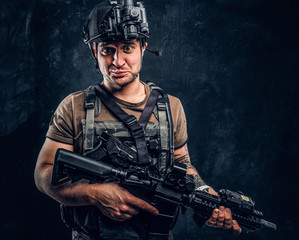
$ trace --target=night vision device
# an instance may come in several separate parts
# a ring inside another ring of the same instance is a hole
[[[90,14],[84,26],[83,31],[83,39],[86,44],[94,42],[113,41],[124,40],[137,39],[141,39],[143,44],[146,38],[149,38],[150,34],[147,19],[146,12],[144,6],[142,2],[137,2],[136,4],[134,0],[123,0],[119,1],[111,0],[110,1],[101,3],[95,6],[95,7]]]

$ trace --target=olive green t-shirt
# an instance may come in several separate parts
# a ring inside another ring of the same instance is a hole
[[[86,118],[85,103],[84,105],[85,91],[78,91],[67,96],[59,105],[51,119],[46,137],[62,143],[74,145],[74,151],[77,152],[82,153],[83,141],[82,120]],[[180,100],[174,96],[168,95],[170,103],[171,110],[174,128],[174,143],[175,149],[179,148],[187,142],[187,130],[185,114]],[[144,84],[146,96],[143,101],[136,103],[130,103],[114,97],[114,100],[127,114],[135,116],[138,121],[150,94],[150,89],[148,85]],[[118,120],[110,113],[101,101],[100,110],[100,114],[95,119],[95,121],[100,121],[117,122]],[[149,122],[156,122],[158,121],[154,114],[152,112]]]

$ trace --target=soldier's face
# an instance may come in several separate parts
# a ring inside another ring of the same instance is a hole
[[[94,48],[100,70],[105,80],[109,81],[113,85],[121,87],[127,85],[136,79],[139,79],[139,73],[141,69],[143,53],[146,47],[147,46],[141,47],[141,42],[135,39],[134,40],[114,42],[103,42],[99,43],[97,47]]]

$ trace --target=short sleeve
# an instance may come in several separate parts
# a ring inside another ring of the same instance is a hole
[[[46,137],[47,137],[53,140],[67,144],[73,144],[74,133],[73,124],[73,112],[72,105],[73,107],[72,99],[72,95],[69,95],[61,102],[53,115],[49,124],[49,128],[47,132]]]
[[[186,144],[188,138],[187,129],[187,123],[185,113],[182,105],[180,100],[177,98],[170,95],[169,94],[169,98],[171,109],[172,114],[174,129],[174,146],[176,150]]]

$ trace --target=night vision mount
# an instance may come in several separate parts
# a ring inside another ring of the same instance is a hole
[[[110,10],[106,12],[104,16],[99,16],[104,12],[100,9],[89,16],[89,20],[90,20],[84,28],[84,34],[83,38],[85,43],[105,41],[127,40],[134,39],[142,39],[143,41],[150,36],[146,13],[144,6],[142,2],[138,2],[135,4],[134,0],[120,0],[122,1],[109,0]]]

